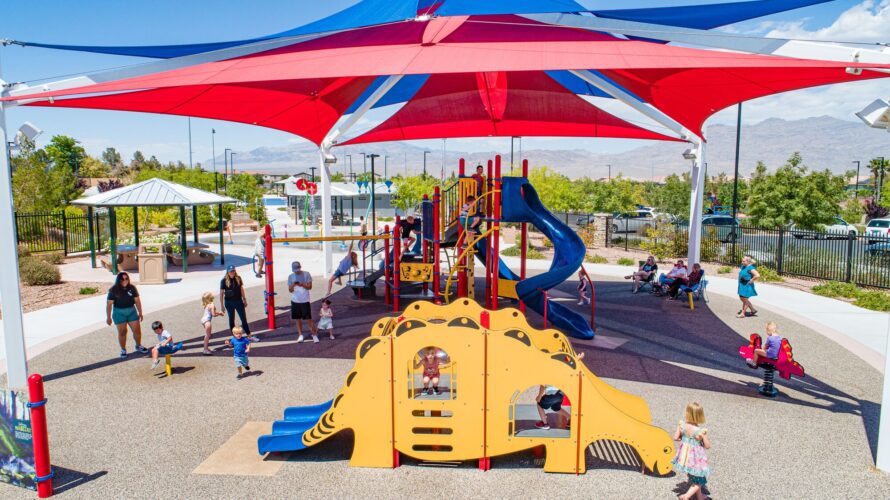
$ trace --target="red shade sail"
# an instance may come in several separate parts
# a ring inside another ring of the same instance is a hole
[[[662,140],[677,140],[630,124],[601,110],[564,88],[543,72],[492,72],[433,75],[414,97],[390,118],[372,130],[344,144],[450,137],[518,136],[613,137]]]

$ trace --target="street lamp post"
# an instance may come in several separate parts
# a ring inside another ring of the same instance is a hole
[[[349,176],[350,180],[354,181],[354,179],[352,167],[352,154],[346,154],[345,156],[348,158],[349,162]]]
[[[611,164],[607,164],[608,172],[608,180],[610,183],[611,179]]]
[[[423,154],[423,177],[425,178],[427,175],[427,155],[430,154],[430,151],[424,151]]]
[[[385,154],[384,159],[384,180],[388,179],[388,160],[389,156]]]
[[[234,157],[237,153],[233,151],[230,154],[230,163],[231,173],[233,177],[235,174],[234,161]]]
[[[859,181],[860,177],[860,162],[861,161],[857,160],[852,162],[857,165],[856,181],[855,188],[855,198],[858,200]]]
[[[310,167],[311,182],[315,183],[315,169],[316,171],[318,167]]]
[[[216,166],[215,159],[215,129],[212,129],[212,162],[214,177],[215,193],[218,193],[218,182]]]
[[[191,118],[189,115],[188,120],[188,127],[189,149],[189,169],[193,168],[192,134],[191,123]]]
[[[230,148],[225,148],[224,151],[224,190],[227,195],[227,188],[228,168],[228,160],[229,156],[228,155],[231,150]]]

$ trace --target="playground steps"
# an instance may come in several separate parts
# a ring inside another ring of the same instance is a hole
[[[320,418],[332,405],[332,400],[319,405],[303,407],[289,407],[285,409],[284,419],[275,421],[272,428],[272,434],[260,436],[258,440],[258,449],[260,454],[275,452],[293,451],[305,448],[302,442],[302,437],[304,433],[314,427],[319,422]]]

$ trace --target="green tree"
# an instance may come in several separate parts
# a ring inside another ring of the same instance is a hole
[[[534,187],[545,207],[552,211],[561,212],[577,211],[582,204],[583,194],[580,190],[574,188],[571,180],[567,177],[554,171],[547,166],[534,168],[529,175],[529,180]]]
[[[652,197],[649,201],[653,206],[662,211],[681,218],[688,218],[689,214],[690,193],[691,187],[690,177],[688,173],[684,173],[680,176],[673,174],[666,177],[664,183],[657,189],[653,190]]]
[[[583,193],[583,200],[581,207],[584,211],[593,212],[603,212],[610,213],[631,211],[643,198],[645,191],[643,184],[619,176],[607,182],[597,181],[586,178],[573,182],[573,188]]]
[[[87,156],[85,151],[78,141],[71,137],[60,135],[55,135],[51,140],[49,144],[45,147],[45,151],[51,162],[53,167],[66,168],[73,173],[78,171],[79,167],[83,164],[84,160]]]
[[[394,206],[404,211],[411,210],[421,201],[424,194],[432,196],[434,189],[438,184],[437,180],[430,176],[417,175],[408,177],[399,177],[394,179],[395,189],[395,194],[392,200]]]
[[[767,173],[765,165],[759,162],[751,182],[747,213],[755,224],[770,227],[783,226],[792,223],[803,229],[816,229],[825,224],[829,224],[841,211],[841,204],[847,197],[844,188],[848,180],[847,175],[833,175],[830,170],[816,171],[808,171],[799,153],[795,152],[784,165],[771,174]]]
[[[45,188],[48,184],[48,176],[46,156],[44,152],[35,148],[34,143],[26,140],[22,145],[21,149],[16,155],[11,157],[13,201],[15,210],[19,212],[29,212],[49,210],[53,207],[46,206],[44,198]]]
[[[101,178],[110,176],[110,170],[108,166],[97,158],[90,156],[86,156],[81,165],[79,171],[79,177],[84,178]]]

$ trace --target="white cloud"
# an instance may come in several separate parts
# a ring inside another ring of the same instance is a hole
[[[780,118],[788,120],[795,120],[809,117],[827,115],[840,119],[853,121],[857,120],[853,114],[877,98],[890,96],[890,84],[885,80],[871,80],[867,81],[847,83],[784,93],[752,100],[743,104],[743,121],[750,124],[759,122],[769,118]],[[715,114],[708,123],[736,123],[736,107],[734,106]]]
[[[890,42],[890,0],[866,0],[842,13],[830,26],[811,31],[804,28],[806,20],[801,20],[780,24],[766,34],[767,37],[805,39],[866,42]]]

